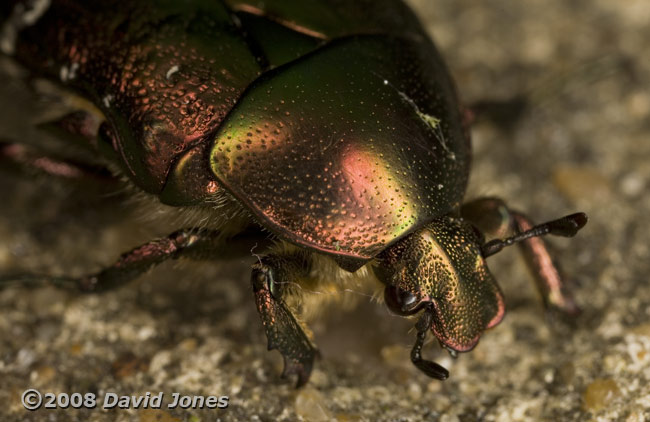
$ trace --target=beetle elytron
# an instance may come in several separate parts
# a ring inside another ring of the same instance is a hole
[[[398,315],[420,315],[416,323],[417,339],[410,356],[414,364],[432,378],[445,379],[449,373],[440,365],[422,358],[421,349],[429,329],[451,353],[472,350],[483,331],[499,323],[505,313],[503,297],[484,260],[510,243],[520,242],[547,305],[571,313],[577,310],[539,236],[547,233],[572,237],[587,221],[581,212],[536,227],[496,198],[482,198],[462,205],[470,164],[469,129],[443,61],[410,9],[397,0],[350,1],[338,0],[267,1],[247,0],[129,1],[9,0],[1,5],[0,49],[34,76],[56,82],[65,94],[86,100],[78,110],[59,117],[56,124],[104,159],[113,171],[128,178],[140,190],[179,210],[198,209],[211,216],[206,223],[145,244],[125,254],[112,266],[82,279],[29,275],[5,277],[4,281],[41,282],[88,291],[102,291],[121,285],[168,258],[217,256],[239,245],[266,244],[267,251],[252,267],[252,287],[271,350],[276,347],[285,359],[285,374],[297,374],[299,386],[308,380],[317,350],[294,315],[300,302],[298,284],[335,281],[344,276],[373,277],[384,284],[385,304]],[[54,174],[82,174],[84,169],[62,160],[44,159],[37,150],[13,141],[2,144],[2,158]],[[510,230],[515,236],[485,242],[484,235],[502,236]],[[226,220],[235,208],[238,218]]]

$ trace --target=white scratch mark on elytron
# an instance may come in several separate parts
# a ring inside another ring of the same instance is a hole
[[[34,25],[47,10],[50,6],[50,0],[33,0],[26,3],[20,3],[15,6],[10,16],[5,23],[0,31],[0,50],[7,55],[13,55],[15,52],[15,45],[19,31],[25,27]]]
[[[423,112],[419,108],[413,100],[403,92],[398,89],[386,79],[381,78],[384,85],[389,86],[399,94],[401,98],[413,108],[417,114],[432,130],[436,138],[439,142],[444,150],[447,154],[448,158],[455,161],[456,157],[454,152],[449,149],[441,127],[441,119]]]
[[[431,129],[449,158],[452,160],[456,159],[454,152],[450,150],[448,146],[441,127],[441,119],[431,115],[422,112],[414,101],[404,93],[402,91],[396,90],[401,97],[409,104],[413,107],[417,114]]]

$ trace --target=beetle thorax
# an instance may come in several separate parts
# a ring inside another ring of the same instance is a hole
[[[460,278],[459,270],[456,266],[457,257],[463,254],[477,257],[477,250],[473,251],[471,240],[464,239],[456,233],[450,233],[446,226],[455,221],[451,218],[445,217],[433,222],[403,239],[392,246],[382,255],[381,268],[378,272],[380,280],[389,286],[393,286],[412,293],[420,300],[429,301],[444,294],[440,286]]]

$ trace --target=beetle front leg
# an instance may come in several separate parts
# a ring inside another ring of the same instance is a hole
[[[18,170],[24,170],[29,172],[43,174],[60,178],[86,182],[91,181],[117,183],[119,179],[115,177],[104,167],[77,162],[52,156],[38,151],[24,144],[18,143],[0,141],[0,164],[4,167],[9,166]]]
[[[37,127],[52,138],[59,141],[59,145],[45,149],[16,140],[0,140],[0,165],[13,167],[30,172],[79,181],[108,182],[117,183],[120,179],[113,175],[103,163],[95,158],[99,148],[106,158],[112,158],[110,142],[104,135],[106,126],[96,114],[88,111],[77,110],[54,120],[39,124]],[[70,157],[69,146],[73,145],[72,151],[78,152]]]
[[[319,355],[318,351],[311,342],[283,299],[283,295],[289,286],[295,285],[301,279],[308,275],[310,268],[310,252],[299,251],[288,255],[267,255],[254,265],[251,278],[257,306],[267,337],[269,350],[278,349],[284,359],[283,378],[294,373],[298,376],[297,387],[304,385],[309,379],[315,357]]]
[[[538,289],[543,299],[545,307],[550,310],[557,310],[564,314],[571,316],[577,315],[580,311],[558,268],[541,237],[532,237],[519,243],[518,244],[526,263],[534,277]],[[477,199],[464,205],[461,210],[462,217],[471,222],[482,232],[495,237],[502,237],[511,233],[519,233],[529,230],[535,225],[522,213],[509,209],[503,201],[497,198],[487,197]]]
[[[137,247],[132,250],[121,255],[115,263],[94,274],[76,278],[72,277],[31,274],[23,274],[8,276],[0,276],[0,287],[5,287],[12,284],[27,285],[41,285],[45,284],[57,287],[91,293],[97,293],[117,288],[135,279],[157,265],[167,260],[180,258],[207,259],[215,256],[221,258],[238,255],[250,251],[250,247],[257,242],[271,242],[259,231],[244,232],[232,237],[227,238],[220,232],[216,230],[196,229],[183,229],[175,232],[166,237],[153,240]]]

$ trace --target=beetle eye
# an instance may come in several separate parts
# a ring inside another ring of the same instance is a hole
[[[410,292],[394,286],[387,286],[384,292],[384,296],[385,302],[390,311],[401,316],[406,316],[411,315],[419,311],[421,302],[418,302],[416,296]]]

